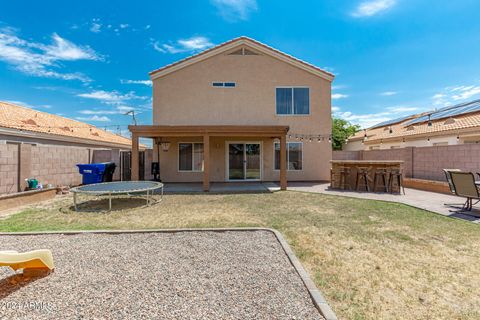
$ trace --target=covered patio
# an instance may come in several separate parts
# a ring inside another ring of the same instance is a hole
[[[289,130],[289,126],[264,126],[260,125],[250,126],[224,125],[181,126],[145,125],[133,125],[128,127],[132,135],[132,161],[131,166],[132,180],[139,180],[139,138],[147,138],[168,140],[173,138],[178,139],[194,139],[203,144],[203,170],[199,171],[202,175],[202,185],[203,191],[210,191],[210,187],[212,180],[212,171],[214,166],[219,164],[212,160],[212,140],[218,138],[224,138],[254,140],[258,139],[277,140],[279,141],[279,182],[281,190],[286,190],[287,186],[287,145],[286,136]],[[260,177],[259,182],[263,178]]]

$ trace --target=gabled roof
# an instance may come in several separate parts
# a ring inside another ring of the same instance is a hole
[[[198,62],[202,61],[211,57],[222,53],[239,46],[245,45],[265,54],[292,65],[318,76],[329,81],[333,81],[334,75],[318,67],[299,59],[285,53],[260,42],[245,36],[242,36],[223,43],[199,53],[165,66],[154,71],[150,72],[150,78],[153,80]]]
[[[56,115],[9,103],[0,101],[0,128],[14,129],[19,131],[42,134],[42,137],[48,136],[48,139],[55,140],[60,139],[65,140],[66,137],[76,141],[87,144],[109,146],[117,146],[122,145],[126,147],[131,147],[131,140],[122,136],[101,129],[83,122],[78,121]]]

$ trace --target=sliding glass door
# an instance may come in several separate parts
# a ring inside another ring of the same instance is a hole
[[[261,180],[261,147],[260,143],[228,143],[228,180]]]

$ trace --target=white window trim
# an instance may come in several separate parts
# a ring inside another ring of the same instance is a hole
[[[284,117],[287,116],[291,116],[298,117],[307,116],[311,115],[311,88],[308,86],[276,86],[275,89],[275,112],[276,116]],[[292,89],[292,113],[294,110],[294,98],[293,89],[296,88],[304,88],[308,89],[308,96],[309,100],[308,113],[304,114],[293,114],[295,113],[289,114],[281,114],[277,113],[277,108],[276,93],[277,89]]]
[[[203,170],[195,170],[193,169],[194,157],[194,144],[202,144],[203,146],[203,142],[199,141],[187,142],[189,141],[181,141],[183,142],[178,142],[177,149],[177,172],[188,173],[196,173],[205,171]],[[192,170],[180,170],[180,144],[191,144],[192,146]]]
[[[234,81],[212,81],[211,84],[212,87],[215,88],[225,88],[230,89],[235,88],[237,87],[237,83]],[[232,86],[225,86],[225,83],[233,83],[236,85]],[[215,83],[222,83],[222,86],[216,86],[212,85]]]
[[[304,143],[300,141],[291,141],[287,142],[287,171],[298,172],[300,172],[304,170]],[[288,144],[290,144],[291,143],[297,143],[301,144],[301,153],[302,169],[300,169],[290,170],[288,167],[289,159]],[[279,172],[281,170],[275,168],[275,144],[280,144],[280,142],[274,142],[273,147],[273,171]]]

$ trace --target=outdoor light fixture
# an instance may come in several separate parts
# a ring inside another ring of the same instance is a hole
[[[393,132],[392,128],[390,126],[389,128],[389,133],[392,134]]]
[[[459,139],[459,135],[458,134],[456,138],[457,142],[458,142],[460,138]]]
[[[433,125],[432,124],[431,119],[429,114],[428,119],[428,125],[429,127]]]
[[[330,143],[332,142],[332,138],[330,136],[328,139],[329,144]]]
[[[430,137],[429,138],[428,136],[427,141],[430,142]]]
[[[162,146],[162,150],[165,152],[169,152],[168,151],[171,143],[168,141],[163,141],[159,144]]]

